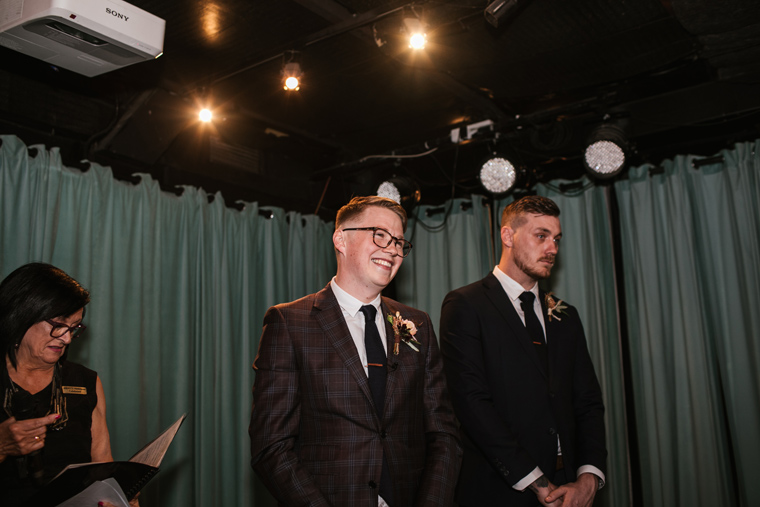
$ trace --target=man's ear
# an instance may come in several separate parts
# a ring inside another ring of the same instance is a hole
[[[511,248],[513,245],[514,231],[510,226],[505,226],[501,228],[501,240],[504,247]]]
[[[343,232],[341,229],[336,229],[333,235],[333,240],[334,246],[337,251],[341,253],[345,253],[345,242]]]

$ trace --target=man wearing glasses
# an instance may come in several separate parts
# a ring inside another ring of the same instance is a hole
[[[372,505],[398,507],[417,505],[451,505],[462,454],[458,431],[446,387],[437,341],[428,314],[379,295],[394,277],[413,245],[403,238],[407,217],[402,207],[392,200],[374,196],[354,198],[338,212],[333,240],[337,258],[337,274],[324,290],[293,302],[274,306],[268,310],[254,367],[256,374],[250,427],[252,466],[281,505],[340,506]]]

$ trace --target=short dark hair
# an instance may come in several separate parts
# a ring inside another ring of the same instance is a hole
[[[6,354],[12,365],[16,367],[16,348],[21,342],[26,332],[35,324],[43,320],[72,315],[87,304],[90,300],[88,291],[75,280],[57,267],[43,263],[30,263],[17,268],[0,283],[0,351],[4,352],[0,373],[6,369],[5,358]]]
[[[395,201],[384,197],[374,196],[366,196],[362,197],[355,197],[348,203],[339,209],[336,218],[336,231],[343,224],[348,221],[359,216],[367,209],[374,206],[389,209],[398,215],[402,223],[402,229],[405,233],[407,224],[407,214],[401,205]]]
[[[546,215],[547,216],[558,217],[560,213],[559,207],[551,199],[541,196],[533,195],[531,196],[525,196],[511,203],[504,208],[501,221],[501,227],[509,226],[516,229],[524,223],[526,214]]]

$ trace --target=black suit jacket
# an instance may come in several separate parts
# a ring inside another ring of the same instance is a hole
[[[427,314],[387,298],[382,298],[383,316],[397,312],[417,325],[417,338],[421,345],[418,352],[401,343],[398,356],[393,353],[393,332],[388,322],[385,329],[389,347],[385,404],[382,418],[378,418],[366,374],[334,293],[329,285],[321,291],[293,302],[270,307],[264,319],[264,328],[254,366],[256,370],[250,428],[252,466],[282,506],[376,507],[383,452],[387,457],[394,488],[394,507],[448,506],[453,504],[453,493],[461,459],[459,432],[446,388],[441,357],[433,327]]]
[[[557,318],[547,319],[545,293],[541,293],[548,346],[548,372],[543,366],[525,327],[503,288],[492,273],[484,279],[449,293],[443,302],[440,331],[444,366],[456,414],[462,424],[464,455],[456,501],[467,506],[512,505],[536,505],[535,493],[515,491],[512,486],[538,466],[551,481],[554,477],[559,433],[566,473],[572,482],[580,465],[592,465],[604,472],[606,459],[605,436],[601,391],[588,351],[582,324],[575,308],[569,307]]]

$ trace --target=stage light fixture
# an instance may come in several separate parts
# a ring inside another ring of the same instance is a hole
[[[520,0],[494,0],[485,9],[484,14],[486,21],[494,27],[498,27],[500,23],[505,22],[507,17],[516,10],[517,7]]]
[[[589,173],[595,177],[604,179],[614,177],[622,171],[626,162],[626,152],[628,147],[627,136],[621,127],[611,124],[605,124],[594,129],[589,137],[584,154],[584,164]]]
[[[301,79],[303,72],[300,65],[300,53],[296,51],[289,51],[284,54],[284,61],[281,72],[283,79],[283,88],[287,91],[297,91],[300,89]]]
[[[211,121],[213,117],[212,111],[207,108],[203,108],[199,113],[199,118],[201,122],[207,123]]]
[[[425,48],[427,41],[426,26],[413,11],[412,9],[406,9],[403,20],[404,28],[409,38],[409,47],[415,50],[421,50]]]
[[[377,196],[389,198],[399,203],[404,209],[409,216],[415,207],[421,199],[421,192],[419,187],[415,181],[407,177],[393,177],[382,182],[378,187],[376,193]]]
[[[489,192],[496,195],[505,194],[513,188],[517,180],[517,170],[513,164],[507,159],[498,155],[494,155],[482,165],[479,174],[479,179],[482,186]]]

